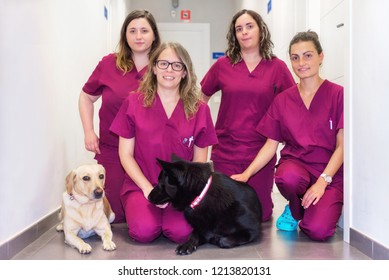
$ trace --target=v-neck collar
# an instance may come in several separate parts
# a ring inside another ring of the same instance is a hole
[[[301,96],[300,91],[298,85],[296,85],[297,98],[299,99],[300,105],[304,107],[307,110],[305,111],[311,112],[313,107],[315,104],[317,99],[320,98],[320,97],[324,83],[325,85],[327,80],[323,80],[323,81],[316,91],[312,99],[308,108],[307,107],[304,102],[303,98]]]
[[[242,69],[243,69],[250,75],[254,75],[258,70],[258,69],[262,63],[262,62],[264,59],[262,58],[259,62],[253,69],[254,70],[250,71],[246,62],[243,58],[242,58],[240,62],[239,62],[241,65]]]
[[[169,118],[162,103],[162,101],[158,93],[156,93],[156,100],[158,105],[158,109],[164,117],[167,121],[168,120],[172,119],[178,110],[178,108],[182,107],[182,101],[183,100],[179,99],[174,108],[170,117]]]
[[[253,75],[257,72],[259,67],[262,63],[263,59],[257,64],[251,72],[247,66],[246,61],[245,62],[243,58],[234,66],[240,67],[238,69],[241,71],[245,72],[249,75]]]

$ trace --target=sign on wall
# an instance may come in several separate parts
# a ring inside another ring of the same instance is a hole
[[[186,22],[190,22],[191,18],[191,11],[189,10],[181,10],[180,16],[180,20]]]

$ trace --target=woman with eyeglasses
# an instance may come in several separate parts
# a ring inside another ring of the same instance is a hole
[[[133,10],[126,18],[123,23],[120,34],[120,39],[117,52],[109,54],[102,58],[80,92],[79,101],[79,110],[84,132],[84,140],[86,150],[93,152],[98,163],[102,164],[106,170],[106,184],[105,189],[106,195],[116,216],[114,223],[120,223],[126,222],[120,199],[120,192],[123,182],[125,173],[119,159],[118,152],[119,138],[110,132],[109,128],[121,105],[130,92],[136,90],[147,68],[149,57],[160,44],[160,38],[155,19],[150,12],[143,10]],[[96,134],[94,127],[94,104],[101,96],[101,105],[99,109],[99,135]]]
[[[157,183],[159,174],[161,169],[157,162],[156,158],[171,162],[172,154],[189,161],[203,162],[207,161],[208,147],[217,143],[217,139],[208,105],[201,100],[191,59],[188,53],[179,43],[169,42],[162,44],[154,53],[150,59],[149,67],[144,79],[140,85],[139,92],[130,95],[123,104],[111,127],[111,131],[119,136],[119,155],[123,166],[126,172],[126,178],[122,189],[121,198],[125,211],[130,237],[139,242],[146,243],[158,238],[161,234],[174,242],[179,243],[187,241],[192,229],[185,219],[182,212],[178,212],[170,205],[153,206],[146,198]]]
[[[300,80],[297,85],[283,92],[276,97],[266,114],[257,127],[257,131],[268,138],[266,143],[257,155],[255,159],[242,174],[232,175],[234,179],[245,181],[267,164],[276,152],[279,143],[285,144],[281,152],[281,157],[275,172],[275,182],[280,192],[288,201],[283,213],[277,220],[276,225],[279,230],[288,231],[296,231],[298,227],[312,240],[323,241],[331,237],[335,232],[337,223],[342,213],[343,201],[343,110],[343,87],[320,77],[319,70],[324,57],[322,48],[316,33],[311,31],[297,33],[291,41],[289,47],[290,60],[293,70]]]

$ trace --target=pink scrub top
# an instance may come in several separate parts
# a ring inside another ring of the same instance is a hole
[[[270,60],[262,60],[251,73],[243,60],[232,66],[229,58],[225,56],[218,59],[212,66],[201,82],[202,90],[205,95],[210,96],[220,90],[222,91],[221,102],[215,128],[218,136],[219,144],[214,146],[212,150],[212,160],[221,162],[250,163],[264,143],[266,139],[256,131],[256,127],[277,94],[295,84],[294,80],[289,70],[284,62],[275,57]]]
[[[110,126],[121,106],[124,100],[128,97],[129,93],[138,89],[139,83],[147,69],[145,66],[139,73],[135,66],[130,72],[124,73],[116,67],[116,54],[110,54],[102,58],[84,86],[82,90],[86,93],[95,96],[102,96],[102,102],[99,112],[100,146],[107,148],[113,148],[117,158],[118,136],[113,133],[109,130]]]
[[[134,137],[136,138],[135,146],[134,157],[146,178],[154,185],[157,183],[159,173],[161,169],[157,162],[156,158],[167,161],[171,161],[171,155],[174,153],[182,159],[192,161],[194,152],[194,145],[203,148],[217,143],[217,138],[208,105],[202,102],[195,116],[187,120],[184,110],[183,102],[180,99],[169,120],[157,93],[154,104],[148,108],[144,107],[143,102],[143,95],[139,93],[133,93],[124,102],[111,127],[112,132],[124,138],[130,139]],[[140,190],[127,174],[122,193],[128,190]]]
[[[326,80],[325,80],[317,91],[308,110],[300,96],[297,86],[290,88],[277,96],[266,114],[257,127],[257,131],[266,137],[280,142],[284,142],[285,146],[281,151],[281,160],[291,158],[298,159],[306,163],[315,164],[327,164],[335,149],[336,145],[336,137],[338,130],[343,128],[343,87]]]

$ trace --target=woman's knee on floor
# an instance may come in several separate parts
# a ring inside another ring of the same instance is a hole
[[[163,235],[172,241],[179,244],[187,241],[192,231],[192,228],[187,224],[182,224],[181,226],[177,226],[169,225],[171,226],[164,225],[163,228]]]
[[[150,225],[144,224],[146,225],[134,226],[129,226],[128,232],[130,237],[136,241],[142,243],[148,243],[158,238],[161,234],[162,230],[160,226],[154,225]]]
[[[311,239],[315,241],[325,241],[334,235],[336,228],[336,224],[335,226],[331,225],[327,225],[323,224],[323,222],[319,220],[314,221],[310,221],[309,224],[303,222],[305,221],[303,219],[300,223],[300,229]]]

